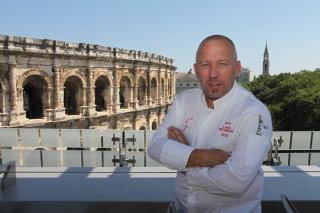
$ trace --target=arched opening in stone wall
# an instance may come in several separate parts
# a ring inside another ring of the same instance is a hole
[[[151,92],[150,90],[151,94],[152,102],[154,105],[156,102],[156,100],[155,100],[157,96],[157,82],[155,78],[152,78],[151,83]]]
[[[165,85],[163,77],[161,80],[161,95],[160,95],[163,99],[165,96]]]
[[[144,126],[140,126],[139,130],[146,130],[146,127]]]
[[[130,99],[131,93],[131,85],[130,81],[128,77],[125,76],[121,78],[120,85],[119,95],[120,103],[120,108],[129,108]]]
[[[0,85],[0,113],[3,113],[4,103],[4,91],[3,90],[1,82]]]
[[[152,128],[152,130],[156,130],[157,128],[157,122],[155,121],[153,121],[151,126]]]
[[[145,104],[146,90],[146,82],[141,76],[138,82],[138,98],[139,106],[143,106]]]
[[[108,98],[108,96],[110,88],[110,83],[107,77],[105,76],[101,76],[96,80],[95,85],[95,99],[96,111],[103,111],[107,110]]]
[[[83,104],[83,86],[81,81],[78,77],[74,76],[68,77],[64,84],[64,103],[65,111],[67,115],[75,115],[80,113],[80,106],[84,105]]]
[[[47,88],[48,86],[46,81],[40,76],[34,75],[30,75],[32,76],[27,77],[23,83],[23,103],[24,109],[26,113],[26,117],[29,119],[33,119],[42,118],[44,114],[43,112],[44,108],[48,108],[48,93]]]

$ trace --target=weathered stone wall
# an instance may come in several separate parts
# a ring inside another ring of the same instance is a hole
[[[92,128],[96,127],[136,129],[144,128],[149,129],[159,125],[168,107],[172,102],[175,92],[175,68],[173,60],[159,55],[133,50],[129,50],[82,43],[74,43],[45,39],[38,39],[0,35],[0,126],[32,126],[78,128]]]

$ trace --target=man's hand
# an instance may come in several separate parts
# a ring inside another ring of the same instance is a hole
[[[228,153],[222,150],[218,149],[194,149],[190,155],[187,163],[186,167],[212,167],[219,164],[223,164],[229,157]],[[170,126],[170,127],[166,129],[168,130],[167,137],[170,139],[175,140],[180,143],[187,145],[189,145],[189,144],[181,130],[177,128],[174,126]]]
[[[184,135],[181,131],[181,130],[173,126],[169,126],[171,127],[167,128],[168,131],[167,136],[169,139],[175,140],[183,144],[188,145],[189,145],[189,144]]]
[[[223,164],[229,157],[228,153],[222,150],[218,149],[194,149],[191,153],[188,160],[186,167],[213,167],[220,164]]]

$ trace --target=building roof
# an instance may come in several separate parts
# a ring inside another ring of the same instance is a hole
[[[198,80],[195,74],[189,72],[187,73],[176,73],[176,80],[180,82],[194,81],[198,81]]]

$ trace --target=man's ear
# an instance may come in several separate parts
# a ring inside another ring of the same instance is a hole
[[[236,77],[240,75],[241,69],[241,62],[239,61],[237,61],[236,68]]]
[[[197,78],[200,79],[198,77],[197,66],[195,62],[193,65],[194,72]]]

